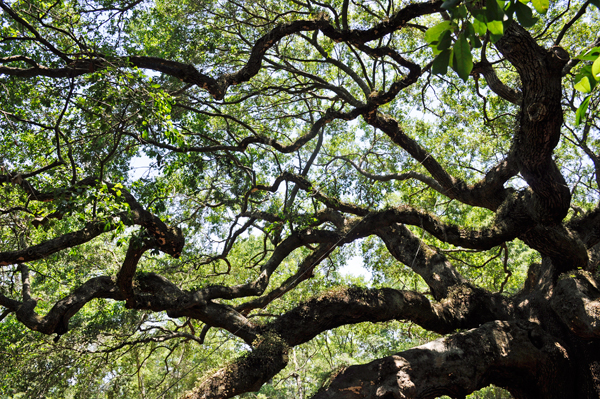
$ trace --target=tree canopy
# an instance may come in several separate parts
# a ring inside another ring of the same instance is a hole
[[[462,398],[494,383],[516,398],[596,398],[600,396],[600,96],[596,87],[600,74],[600,1],[496,0],[365,1],[355,0],[223,1],[207,0],[0,0],[0,371],[0,397],[277,398]]]

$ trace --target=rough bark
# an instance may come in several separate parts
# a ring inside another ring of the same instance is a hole
[[[336,376],[328,388],[316,394],[313,399],[406,398],[426,399],[446,395],[459,399],[490,383],[507,388],[515,398],[561,398],[570,397],[577,391],[567,352],[562,344],[534,323],[496,321],[487,323],[478,328],[446,337],[386,358],[376,360],[368,364],[349,367]]]

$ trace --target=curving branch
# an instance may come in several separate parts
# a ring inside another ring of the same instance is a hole
[[[289,348],[307,342],[322,332],[343,325],[364,322],[378,322],[392,320],[410,320],[428,329],[441,333],[447,333],[459,328],[469,328],[499,318],[506,318],[510,316],[500,311],[503,298],[466,286],[457,287],[449,298],[441,303],[431,303],[424,295],[410,291],[404,291],[387,288],[381,289],[373,289],[351,288],[329,292],[307,301],[278,317],[272,322],[261,328],[257,336],[256,348],[233,363],[211,375],[190,393],[181,398],[228,398],[246,392],[258,390],[263,384],[286,365],[287,361],[286,353]],[[253,370],[247,362],[251,362]]]
[[[41,332],[45,334],[55,334],[61,335],[68,331],[68,321],[74,315],[87,303],[93,299],[98,298],[110,298],[118,300],[123,299],[114,281],[110,277],[102,276],[93,278],[89,280],[64,298],[58,301],[44,317],[39,316],[34,310],[37,304],[37,299],[25,298],[23,302],[17,301],[6,297],[0,293],[0,304],[10,310],[15,312],[17,319],[26,326],[32,330]]]
[[[565,180],[552,157],[553,152],[560,139],[563,116],[561,101],[562,95],[562,69],[569,60],[568,52],[559,47],[553,47],[549,50],[540,47],[530,33],[514,22],[507,27],[504,36],[495,44],[499,51],[516,69],[521,79],[523,96],[519,118],[519,128],[515,134],[513,145],[521,174],[533,192],[531,208],[535,210],[534,219],[544,224],[552,224],[561,221],[567,214],[571,200],[571,193]]]
[[[480,73],[484,77],[490,89],[500,97],[516,105],[520,105],[522,101],[523,96],[521,92],[504,84],[498,77],[493,67],[489,62],[484,60],[474,65],[471,75],[478,76]]]
[[[363,44],[383,37],[405,26],[411,20],[418,17],[438,12],[442,2],[438,1],[409,4],[397,12],[389,19],[376,25],[369,29],[338,30],[325,18],[313,20],[303,20],[281,23],[273,28],[254,43],[248,59],[244,66],[235,73],[227,73],[215,78],[198,71],[193,65],[159,58],[133,55],[116,59],[113,64],[129,67],[135,67],[157,71],[175,77],[188,84],[192,84],[207,90],[216,100],[223,100],[228,87],[248,81],[259,72],[266,52],[284,37],[297,33],[318,30],[328,37],[337,42],[345,42],[353,44]],[[103,58],[80,59],[72,61],[61,52],[56,50],[58,56],[68,63],[66,67],[58,68],[49,68],[42,66],[35,66],[26,69],[4,66],[0,66],[0,74],[25,78],[39,76],[45,76],[55,78],[62,78],[79,76],[105,68],[111,63]],[[16,13],[12,12],[11,17],[17,21],[21,19]],[[7,8],[3,3],[3,8]]]
[[[182,147],[160,142],[151,138],[143,138],[136,133],[124,133],[137,139],[141,144],[148,144],[160,148],[166,149],[173,152],[180,153],[198,152],[199,153],[208,153],[224,151],[244,152],[251,144],[260,144],[269,146],[273,148],[278,152],[286,154],[295,152],[301,148],[319,134],[320,129],[339,115],[344,115],[329,109],[320,119],[316,121],[308,132],[289,144],[283,144],[272,138],[256,134],[256,135],[247,137],[239,141],[238,145],[220,145],[204,146],[200,147],[196,146],[188,146]],[[180,105],[183,108],[189,109],[191,108]]]
[[[335,377],[329,386],[316,394],[312,399],[413,398],[427,399],[445,395],[463,398],[467,395],[492,383],[506,388],[516,397],[542,397],[551,399],[569,397],[577,390],[574,378],[574,370],[570,367],[567,353],[563,345],[535,324],[500,321],[488,322],[477,329],[452,335],[409,350],[362,365],[350,366]],[[544,375],[542,381],[538,383],[540,375]],[[564,384],[565,379],[573,383]]]
[[[506,181],[517,174],[518,170],[514,157],[511,153],[507,158],[495,167],[491,169],[481,181],[472,186],[448,173],[435,157],[403,131],[396,120],[375,110],[371,110],[362,114],[366,122],[384,132],[397,144],[411,155],[417,161],[425,167],[442,189],[441,193],[452,199],[456,199],[466,204],[482,207],[495,211],[503,202],[511,192],[503,187]]]
[[[363,169],[353,161],[343,156],[336,156],[331,159],[340,159],[352,165],[359,173],[368,178],[373,180],[385,182],[394,180],[401,181],[412,179],[418,180],[424,183],[431,188],[441,193],[445,192],[444,188],[434,179],[424,174],[415,171],[411,171],[403,173],[398,173],[382,175],[373,174]]]

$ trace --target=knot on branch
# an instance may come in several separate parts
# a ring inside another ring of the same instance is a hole
[[[559,62],[561,69],[570,60],[570,56],[568,52],[566,50],[559,46],[553,46],[550,50],[551,56]]]
[[[529,118],[532,122],[538,122],[545,118],[547,115],[547,109],[545,105],[541,103],[537,102],[532,104],[527,107],[527,114]]]

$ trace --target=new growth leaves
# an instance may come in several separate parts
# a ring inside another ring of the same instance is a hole
[[[580,104],[576,112],[575,123],[576,125],[580,125],[588,109],[592,93],[597,86],[597,84],[600,79],[600,47],[594,47],[577,58],[583,61],[594,61],[591,65],[585,65],[575,77],[575,82],[574,89],[575,89],[587,95]]]

